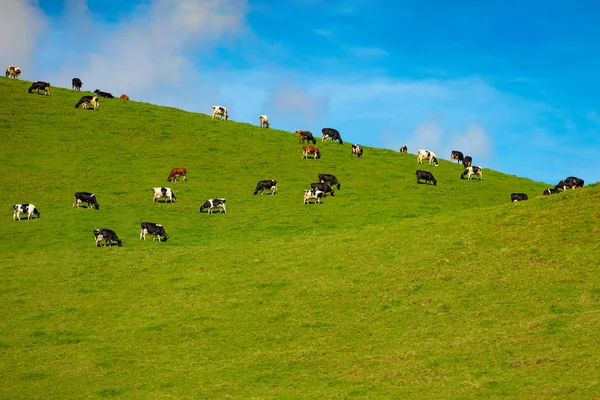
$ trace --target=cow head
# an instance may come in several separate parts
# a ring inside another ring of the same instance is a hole
[[[432,161],[435,166],[439,166],[439,165],[438,161],[436,157],[434,157],[433,156]]]

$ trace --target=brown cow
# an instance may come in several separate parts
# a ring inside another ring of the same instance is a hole
[[[120,97],[120,99],[126,100],[130,100],[128,96],[126,94],[122,94]]]
[[[299,143],[303,143],[306,141],[310,143],[312,140],[313,144],[316,144],[316,141],[313,136],[311,132],[307,131],[297,130],[294,133],[299,135]]]
[[[302,147],[303,151],[303,158],[308,158],[309,153],[310,154],[313,154],[313,159],[320,158],[321,158],[321,155],[319,150],[317,146],[304,146]]]
[[[19,67],[15,66],[9,65],[6,71],[5,70],[5,75],[8,79],[10,77],[18,79],[20,78],[21,70]]]
[[[183,180],[186,181],[187,177],[186,176],[187,172],[186,168],[182,167],[178,167],[180,168],[173,168],[170,173],[167,179],[167,182],[171,182],[176,181],[178,176],[183,176]]]

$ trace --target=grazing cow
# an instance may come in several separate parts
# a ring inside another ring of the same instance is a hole
[[[466,179],[470,180],[472,179],[472,175],[477,175],[479,176],[479,180],[482,180],[482,168],[478,166],[474,166],[470,167],[467,167],[461,175],[461,179],[465,179],[466,175]]]
[[[317,203],[321,203],[321,200],[324,196],[324,192],[321,191],[317,189],[312,189],[308,190],[304,190],[304,204],[309,204],[309,200],[311,199],[315,199]]]
[[[160,224],[148,222],[141,222],[140,240],[146,240],[146,235],[149,234],[154,236],[153,241],[157,239],[160,241],[166,242],[168,240],[169,236],[165,231],[164,227]]]
[[[337,189],[340,190],[341,185],[335,176],[330,174],[319,174],[318,176],[319,182],[324,183],[326,183],[333,187],[335,185],[337,185]]]
[[[311,189],[315,189],[320,191],[324,193],[323,196],[324,198],[329,192],[334,197],[334,193],[333,189],[326,183],[318,182],[316,183],[311,183]]]
[[[123,93],[120,97],[120,99],[125,100],[130,100],[128,95],[124,94]]]
[[[451,150],[451,155],[450,159],[452,160],[456,160],[460,163],[461,162],[463,162],[464,158],[463,153],[459,151],[453,150],[452,152]]]
[[[78,78],[72,78],[72,89],[80,91],[83,84],[81,80]]]
[[[259,123],[261,127],[269,128],[270,127],[270,123],[267,115],[260,115],[259,118]]]
[[[208,214],[212,214],[213,213],[212,209],[218,208],[220,209],[219,213],[223,213],[222,212],[226,213],[226,199],[224,198],[218,198],[214,199],[210,199],[206,200],[204,204],[200,207],[199,212],[202,213],[203,209],[207,209],[208,210]]]
[[[88,104],[92,106],[95,111],[97,107],[98,109],[99,107],[99,102],[98,97],[92,96],[84,96],[76,103],[75,108],[77,108],[81,105],[83,105],[82,109],[86,109]]]
[[[99,247],[103,244],[99,243],[103,240],[105,241],[104,246],[110,245],[112,247],[113,243],[111,242],[115,242],[120,248],[122,245],[122,240],[118,238],[118,237],[114,231],[109,229],[96,229],[93,231],[95,238],[95,243],[96,247]]]
[[[463,166],[466,168],[470,167],[472,164],[472,157],[470,156],[465,156],[463,160]]]
[[[19,67],[15,66],[9,65],[6,71],[5,70],[5,75],[8,79],[10,77],[13,78],[20,79],[21,70]]]
[[[573,189],[578,188],[583,188],[584,184],[584,180],[576,177],[570,176],[565,179],[565,182],[570,182],[571,185]]]
[[[176,197],[174,193],[171,188],[161,187],[156,187],[154,188],[153,189],[153,201],[155,202],[162,197],[166,197],[168,199],[164,202],[176,202]]]
[[[408,146],[404,145],[398,150],[402,153],[407,153],[408,151],[407,147]]]
[[[78,209],[81,202],[82,203],[87,203],[87,208],[91,210],[91,206],[96,209],[98,210],[100,209],[100,205],[97,201],[95,194],[88,192],[76,192],[74,195],[74,200],[73,207],[77,206]]]
[[[226,108],[222,106],[212,106],[212,119],[215,119],[215,116],[219,115],[221,119],[225,119],[226,122],[228,119],[228,113]]]
[[[50,83],[45,82],[41,81],[34,81],[28,90],[28,93],[32,93],[35,90],[38,95],[40,89],[44,90],[44,95],[50,95]]]
[[[320,159],[321,158],[321,154],[317,146],[304,146],[302,147],[303,153],[303,158],[308,158],[308,154],[313,154],[313,159],[319,158]]]
[[[556,189],[552,188],[547,188],[549,189],[544,190],[543,195],[550,195],[559,193],[560,191]]]
[[[338,131],[332,128],[323,128],[322,131],[322,141],[324,141],[329,138],[333,141],[337,141],[340,143],[338,144],[343,144],[343,141]]]
[[[187,172],[186,168],[182,167],[177,167],[179,168],[173,168],[170,172],[167,179],[167,182],[171,182],[176,181],[178,176],[183,176],[183,180],[186,181],[187,177],[186,176]]]
[[[422,183],[419,181],[424,179],[425,183],[432,182],[435,186],[437,185],[437,181],[434,177],[431,172],[427,171],[418,170],[416,171],[417,183]]]
[[[359,144],[352,144],[352,148],[351,155],[352,156],[356,155],[358,159],[359,158],[362,156],[363,152],[363,147]]]
[[[114,98],[114,96],[110,93],[101,91],[98,89],[96,89],[93,93],[97,94],[99,96],[107,98]]]
[[[253,192],[255,196],[260,190],[262,196],[263,195],[265,190],[270,190],[272,195],[277,193],[277,181],[275,180],[262,180],[257,183],[255,190]]]
[[[40,214],[35,205],[31,204],[15,204],[13,207],[13,220],[17,220],[16,219],[20,220],[20,214],[22,213],[27,214],[28,218],[27,217],[28,220],[33,219],[33,215],[35,214],[38,218],[40,218]]]
[[[511,196],[511,202],[515,202],[528,200],[528,196],[526,194],[522,193],[512,193]]]
[[[299,135],[299,143],[304,143],[306,140],[309,144],[312,140],[313,145],[317,143],[312,133],[308,131],[296,130],[295,133]]]
[[[435,166],[439,166],[438,161],[434,153],[428,150],[423,149],[419,149],[421,150],[418,150],[418,163],[422,165],[422,161],[426,159],[429,160],[429,165],[434,164]]]

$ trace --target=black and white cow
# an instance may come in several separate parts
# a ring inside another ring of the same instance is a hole
[[[544,190],[543,195],[550,195],[559,193],[560,191],[556,189],[552,188],[547,188],[549,189]]]
[[[262,180],[257,183],[254,193],[255,196],[260,190],[262,196],[263,195],[265,190],[270,190],[272,195],[277,193],[277,181],[275,180]]]
[[[422,183],[419,181],[424,180],[426,184],[427,183],[430,182],[434,184],[435,187],[437,185],[437,181],[434,177],[431,172],[427,171],[418,170],[416,171],[417,183]]]
[[[334,192],[332,188],[328,185],[330,184],[319,182],[315,182],[317,183],[311,183],[311,188],[314,189],[318,190],[324,193],[323,197],[324,197],[329,193],[333,196],[334,196]]]
[[[313,142],[311,143],[316,144],[316,140],[311,132],[309,131],[296,130],[295,133],[299,135],[299,137],[298,144],[303,143],[306,141],[308,143]]]
[[[98,210],[100,209],[100,205],[97,201],[95,194],[88,192],[76,192],[74,195],[74,200],[73,207],[77,206],[78,209],[81,202],[82,203],[87,203],[87,209],[91,209],[92,207]]]
[[[408,146],[404,145],[398,150],[402,153],[407,153],[408,151],[407,147]]]
[[[40,214],[35,205],[31,204],[15,204],[13,207],[13,220],[17,220],[16,219],[20,220],[20,213],[27,214],[28,220],[33,219],[33,215],[35,214],[38,218],[40,218]]]
[[[83,105],[82,109],[87,109],[88,104],[92,106],[95,111],[97,107],[98,109],[99,107],[99,102],[98,97],[94,96],[84,96],[76,103],[75,108],[77,108],[81,105]]]
[[[466,168],[470,167],[472,164],[472,157],[470,156],[465,156],[463,160],[463,166]]]
[[[28,93],[32,93],[34,90],[38,94],[39,94],[39,90],[44,90],[44,95],[50,95],[50,83],[45,82],[41,81],[34,81],[28,90]]]
[[[464,158],[463,153],[459,151],[453,150],[452,152],[451,150],[451,155],[450,159],[452,160],[456,160],[460,163],[461,162],[463,162]]]
[[[362,156],[363,152],[363,147],[359,144],[352,144],[351,156],[352,156],[356,155],[358,159],[359,158]]]
[[[472,175],[476,175],[479,176],[479,180],[482,180],[482,168],[478,166],[472,166],[465,168],[465,169],[461,175],[461,179],[465,179],[470,180],[472,179]]]
[[[215,116],[220,116],[220,118],[225,120],[226,122],[228,119],[228,113],[226,108],[222,106],[212,106],[212,119],[215,119]]]
[[[176,197],[174,193],[171,188],[161,187],[157,187],[153,188],[153,201],[155,202],[159,199],[163,197],[165,197],[168,199],[164,202],[176,202]]]
[[[141,222],[140,240],[146,240],[146,235],[149,234],[154,236],[153,241],[157,239],[160,241],[166,242],[170,236],[166,232],[163,226],[160,224],[149,222]]]
[[[226,199],[224,198],[217,198],[213,199],[210,199],[206,200],[204,204],[200,207],[199,211],[201,214],[203,210],[206,209],[208,210],[208,214],[212,214],[213,213],[212,209],[218,208],[220,209],[219,213],[223,213],[222,212],[226,213]]]
[[[418,163],[421,164],[423,160],[428,160],[430,165],[432,164],[436,166],[438,166],[439,165],[435,153],[432,152],[428,150],[423,149],[419,149],[418,152]]]
[[[511,196],[511,202],[516,202],[528,200],[528,196],[526,194],[522,193],[512,193]]]
[[[571,185],[573,189],[578,188],[583,188],[584,184],[584,180],[573,176],[570,176],[565,179],[565,182],[569,182]]]
[[[98,89],[96,89],[93,93],[97,94],[99,96],[107,98],[114,98],[114,96],[110,93],[101,91]]]
[[[330,185],[331,186],[337,185],[337,189],[340,190],[341,185],[335,176],[330,174],[319,174],[318,177],[319,182],[326,183]]]
[[[72,89],[80,91],[83,84],[81,80],[78,78],[72,78]]]
[[[555,190],[559,190],[563,191],[569,189],[575,189],[577,184],[575,180],[569,179],[564,179],[566,180],[561,180],[554,188]]]
[[[118,238],[118,237],[114,231],[109,229],[94,229],[95,243],[96,247],[99,247],[103,244],[99,243],[103,240],[105,241],[104,246],[110,245],[112,247],[114,241],[120,248],[122,245],[122,240]]]
[[[331,128],[323,128],[322,131],[322,141],[325,141],[326,139],[330,139],[333,141],[337,141],[340,143],[338,144],[343,144],[343,141],[341,137],[339,132],[335,129]]]
[[[303,195],[304,193],[303,199],[304,197],[304,204],[309,204],[309,200],[311,199],[315,199],[317,204],[318,203],[322,203],[321,200],[324,197],[325,193],[317,189],[312,189],[308,190],[304,190]]]

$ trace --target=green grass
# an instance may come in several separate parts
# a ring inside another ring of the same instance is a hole
[[[26,94],[29,83],[1,78],[0,83],[0,155],[5,168],[0,186],[0,210],[5,210],[0,240],[0,399],[163,399],[236,398],[242,399],[403,398],[595,398],[600,396],[598,343],[600,308],[598,184],[552,196],[541,196],[545,184],[484,169],[484,181],[459,180],[462,167],[441,159],[439,167],[417,166],[416,155],[366,147],[363,159],[350,158],[350,144],[319,143],[321,160],[303,160],[296,135],[236,122],[211,121],[209,116],[137,102],[101,99],[98,112],[73,108],[82,94],[53,87],[51,97]],[[335,173],[343,187],[320,205],[302,205],[302,193],[321,173]],[[167,243],[138,240],[141,221],[161,222],[171,237]],[[123,247],[94,247],[93,228],[113,228],[123,241]],[[100,211],[71,208],[75,191],[94,191],[101,205]],[[41,219],[12,221],[12,204],[33,202],[41,212]],[[199,214],[198,207],[210,197],[227,197],[228,214]],[[176,204],[152,203],[152,186],[171,186],[179,199]],[[257,180],[278,179],[279,195],[252,196]],[[415,169],[432,170],[439,185],[416,185]],[[189,182],[166,183],[171,167],[186,166]],[[530,201],[510,203],[511,192],[526,192]]]

